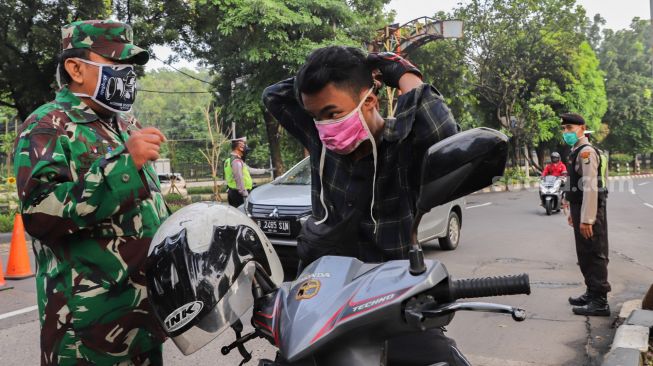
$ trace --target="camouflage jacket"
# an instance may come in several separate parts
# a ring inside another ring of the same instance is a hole
[[[26,230],[35,239],[33,244],[37,262],[37,292],[41,329],[42,364],[59,364],[69,357],[90,358],[93,364],[113,364],[127,357],[142,353],[160,345],[164,336],[151,313],[146,292],[143,266],[152,236],[168,214],[155,170],[148,164],[138,171],[124,144],[129,136],[129,131],[139,128],[137,121],[116,117],[118,131],[100,118],[65,87],[57,93],[55,100],[40,107],[30,115],[21,127],[15,146],[15,166],[18,192]],[[72,356],[64,354],[72,349]]]

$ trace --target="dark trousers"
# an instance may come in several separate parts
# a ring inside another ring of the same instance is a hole
[[[387,366],[422,366],[431,365],[440,362],[447,362],[449,366],[472,366],[469,362],[462,354],[458,348],[454,340],[445,336],[443,331],[439,329],[432,329],[426,331],[404,335],[388,340],[387,359]]]
[[[580,230],[581,204],[570,204],[571,214],[573,222],[578,263],[584,278],[586,286],[588,291],[600,295],[606,295],[611,289],[608,279],[608,272],[607,268],[609,260],[608,236],[606,210],[606,202],[604,201],[599,203],[597,211],[596,220],[593,226],[593,237],[586,239],[581,235]]]
[[[228,201],[229,205],[230,205],[237,208],[238,207],[244,203],[244,197],[240,194],[238,190],[232,189],[228,189]]]

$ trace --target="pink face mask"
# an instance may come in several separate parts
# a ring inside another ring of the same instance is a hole
[[[337,119],[314,121],[320,138],[326,148],[338,154],[345,155],[349,154],[355,150],[362,142],[369,139],[373,139],[361,110],[363,103],[373,90],[372,87],[362,99],[359,105],[351,112],[345,116]]]
[[[319,221],[315,222],[317,226],[327,221],[329,212],[325,200],[325,196],[322,181],[324,173],[324,169],[326,149],[330,150],[338,154],[345,155],[349,154],[355,150],[363,141],[370,139],[372,146],[372,151],[374,162],[374,171],[372,189],[372,198],[370,208],[370,214],[375,226],[374,234],[377,232],[377,222],[373,214],[373,210],[375,199],[377,164],[377,147],[373,136],[369,129],[362,113],[361,108],[365,100],[372,92],[372,87],[363,98],[358,106],[351,112],[342,118],[330,120],[315,121],[316,126],[320,139],[323,143],[319,167],[320,185],[321,189],[320,194],[320,199],[326,215]]]

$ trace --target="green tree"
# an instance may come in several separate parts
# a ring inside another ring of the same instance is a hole
[[[473,73],[474,90],[479,100],[481,114],[486,125],[502,129],[512,137],[513,158],[518,159],[520,155],[530,159],[529,154],[522,155],[523,150],[529,150],[543,142],[551,141],[555,136],[557,114],[564,111],[576,111],[587,115],[591,128],[599,128],[601,115],[605,112],[605,92],[602,78],[595,55],[586,40],[585,29],[589,26],[583,8],[576,5],[574,0],[474,0],[456,11],[456,16],[466,19],[467,52],[469,56],[467,62]]]
[[[200,152],[209,142],[206,131],[206,122],[204,109],[210,105],[213,99],[213,93],[209,90],[211,86],[198,80],[209,80],[209,72],[205,70],[197,71],[186,69],[180,70],[185,74],[170,70],[161,69],[151,71],[138,80],[139,93],[134,104],[133,111],[136,118],[144,125],[151,125],[157,127],[165,134],[169,141],[161,152],[163,156],[172,159],[172,165],[176,170],[188,165],[203,165],[206,161]]]
[[[74,20],[85,19],[105,19],[112,16],[118,20],[131,22],[138,44],[148,48],[151,44],[163,43],[177,37],[178,32],[168,29],[163,29],[164,19],[178,10],[182,1],[156,0],[152,1],[138,0],[58,0],[50,1],[28,0],[3,0],[0,4],[0,65],[0,105],[16,109],[21,120],[25,119],[36,107],[52,99],[56,88],[54,76],[61,43],[61,27]]]
[[[465,129],[477,127],[480,125],[479,116],[479,102],[473,86],[474,75],[472,69],[468,63],[466,58],[470,44],[470,38],[451,40],[440,40],[428,43],[414,51],[408,58],[420,68],[424,77],[424,81],[435,86],[443,95],[447,104],[451,109],[456,121]],[[454,19],[455,15],[441,12],[435,15],[435,19]]]
[[[330,0],[207,0],[191,2],[182,20],[188,26],[178,27],[172,22],[169,26],[182,29],[180,40],[173,45],[180,53],[200,59],[216,71],[215,88],[218,93],[217,104],[221,106],[227,125],[235,121],[237,135],[247,135],[250,143],[255,147],[252,156],[259,165],[267,163],[270,156],[278,176],[285,168],[282,160],[293,162],[302,157],[302,150],[294,139],[285,138],[285,132],[268,112],[264,110],[260,100],[263,89],[276,81],[292,76],[313,49],[330,44],[360,45],[372,35],[372,31],[388,21],[381,10],[388,0],[358,1]]]
[[[605,139],[604,146],[609,149],[620,152],[633,154],[642,152],[653,151],[653,80],[651,66],[651,46],[650,25],[649,21],[635,18],[631,24],[630,28],[619,31],[605,30],[599,52],[601,66],[606,75],[606,88],[609,99],[607,112],[603,119],[609,128],[609,133]]]

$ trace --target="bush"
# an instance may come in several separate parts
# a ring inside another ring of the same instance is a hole
[[[189,199],[185,198],[181,195],[176,193],[172,193],[164,196],[164,198],[166,202],[169,206],[184,206],[188,204],[189,203]]]
[[[522,183],[528,181],[528,178],[524,171],[523,167],[514,167],[512,168],[506,168],[504,172],[504,176],[499,179],[499,182],[506,184],[518,183]]]
[[[168,205],[172,213],[176,212],[177,211],[183,207],[184,207],[184,205],[170,204]]]
[[[189,187],[188,186],[187,191],[189,195],[210,194],[213,194],[213,187]]]
[[[609,156],[609,159],[612,164],[616,165],[617,163],[623,166],[628,163],[629,163],[633,162],[634,158],[633,156],[628,154],[614,153]]]
[[[12,213],[8,214],[0,214],[0,232],[6,233],[7,232],[12,232],[14,223],[14,215],[15,214]]]

